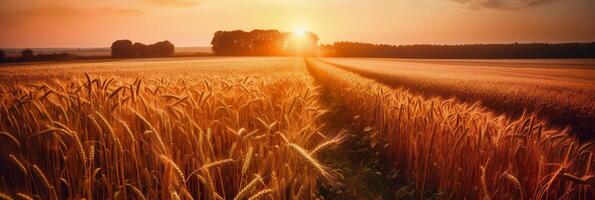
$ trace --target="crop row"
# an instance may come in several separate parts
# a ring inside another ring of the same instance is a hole
[[[133,81],[116,80],[107,76],[86,76],[67,80],[50,78],[2,87],[0,91],[0,164],[4,168],[0,171],[2,198],[67,199],[302,199],[312,199],[319,181],[336,180],[337,174],[315,158],[320,152],[339,143],[340,139],[326,135],[319,130],[322,125],[318,120],[326,111],[318,104],[317,93],[309,77],[302,72],[285,72],[263,76],[259,73],[233,74],[195,74],[178,77],[140,76]]]
[[[468,199],[589,199],[593,197],[594,173],[592,166],[593,149],[590,143],[581,144],[565,130],[549,129],[533,115],[526,114],[515,120],[511,120],[504,116],[497,116],[487,111],[478,104],[455,103],[453,99],[426,98],[412,94],[403,89],[394,89],[315,59],[307,59],[306,62],[311,73],[320,84],[332,91],[331,101],[345,105],[345,111],[349,113],[373,128],[372,137],[379,143],[387,143],[385,155],[398,170],[405,173],[415,184],[415,194],[410,194],[418,198],[425,197],[429,194],[438,194],[441,198]]]

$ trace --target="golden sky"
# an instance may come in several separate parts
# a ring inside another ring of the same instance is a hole
[[[595,0],[0,0],[0,48],[45,47],[107,47],[115,40],[124,38],[145,43],[152,43],[162,40],[170,40],[177,46],[208,46],[214,32],[218,30],[253,29],[277,29],[285,31],[304,29],[312,31],[319,35],[322,43],[331,43],[337,41],[355,41],[392,44],[430,44],[543,42],[595,41]]]

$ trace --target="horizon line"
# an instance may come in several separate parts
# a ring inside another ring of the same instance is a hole
[[[329,43],[321,43],[317,45],[332,45],[336,43],[343,42],[358,43],[362,43],[378,45],[403,46],[427,45],[446,46],[469,45],[485,45],[508,44],[559,44],[582,43],[595,43],[595,40],[571,41],[544,42],[539,42],[535,41],[531,42],[505,42],[471,43],[421,43],[399,44],[377,43],[369,42],[353,41],[342,40]],[[112,48],[109,46],[90,46],[86,47],[82,46],[64,47],[49,46],[45,47],[0,47],[0,49],[4,50],[19,49],[102,49],[106,49]],[[174,48],[200,48],[213,47],[209,44],[204,46],[177,46]]]

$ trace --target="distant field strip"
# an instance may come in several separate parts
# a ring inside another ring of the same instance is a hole
[[[371,137],[388,144],[385,153],[399,171],[405,173],[415,184],[415,198],[424,199],[436,194],[439,199],[589,199],[593,196],[593,174],[592,159],[593,151],[590,143],[581,144],[566,132],[548,128],[533,115],[525,115],[514,121],[492,115],[479,105],[454,102],[450,99],[432,98],[424,98],[402,89],[395,89],[315,59],[306,60],[310,72],[322,86],[333,92],[330,96],[332,101],[346,105],[345,111],[371,127]]]
[[[394,87],[404,88],[414,93],[429,97],[440,96],[446,98],[454,97],[459,101],[472,104],[479,101],[483,105],[496,112],[518,117],[525,111],[536,112],[539,117],[560,128],[571,126],[573,133],[585,139],[592,138],[595,133],[595,60],[574,60],[566,61],[562,60],[542,61],[513,60],[497,61],[460,61],[410,60],[402,61],[395,59],[323,58],[323,61]]]
[[[265,75],[273,73],[286,72],[294,72],[297,70],[303,70],[303,63],[300,59],[255,57],[248,58],[230,57],[207,57],[203,58],[160,58],[98,61],[88,62],[66,62],[56,63],[52,62],[46,63],[0,65],[0,84],[43,82],[55,80],[72,80],[80,77],[82,73],[88,73],[95,76],[108,76],[117,80],[129,80],[133,81],[136,77],[149,76],[156,76],[164,78],[170,77],[180,80],[198,73],[205,75],[213,74],[217,75],[234,74],[243,74],[250,73],[258,75]]]
[[[17,66],[1,68],[0,107],[0,198],[17,197],[43,199],[307,199],[316,199],[317,184],[324,182],[335,185],[338,174],[317,159],[318,154],[340,143],[339,139],[320,130],[323,124],[318,120],[327,110],[318,103],[318,93],[300,58],[265,59],[248,58],[211,61],[181,62],[121,62],[98,64],[37,65],[28,67]],[[95,69],[85,65],[99,65]]]

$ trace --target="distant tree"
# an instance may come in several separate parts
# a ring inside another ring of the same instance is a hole
[[[175,46],[170,42],[166,40],[167,41],[164,41],[158,42],[149,46],[150,51],[153,55],[158,56],[170,56],[174,54],[175,52]]]
[[[21,51],[21,58],[24,59],[29,59],[33,58],[34,54],[33,50],[29,49],[25,49]]]
[[[135,56],[142,57],[148,57],[152,55],[151,48],[150,50],[149,46],[139,42],[135,42],[132,47],[133,47],[135,54]]]
[[[292,55],[315,55],[317,48],[318,36],[310,32],[302,37],[297,37],[291,33],[283,32],[276,30],[257,30],[259,29],[247,32],[241,30],[227,31],[217,31],[214,36],[211,42],[213,52],[217,55],[236,55],[259,56]]]
[[[286,33],[286,44],[284,47],[285,54],[294,55],[300,55],[307,56],[316,55],[318,50],[317,43],[319,39],[317,35],[311,32],[307,32],[300,35],[295,35],[295,33]]]
[[[249,33],[239,30],[233,31],[217,31],[214,36],[211,43],[212,45],[212,49],[215,54],[222,55],[247,55],[249,51],[249,45],[247,41],[247,34]]]
[[[39,61],[46,60],[64,60],[76,58],[77,57],[73,54],[71,54],[64,52],[60,53],[43,54],[39,54],[35,55],[35,60],[41,60]]]
[[[244,48],[247,49],[248,54],[253,55],[279,55],[284,53],[283,51],[286,45],[286,38],[288,38],[288,34],[280,32],[277,30],[254,30],[247,33],[242,41],[246,43]]]
[[[111,48],[111,53],[113,57],[122,58],[133,57],[135,56],[135,52],[133,47],[133,43],[129,40],[118,40],[114,42],[113,41]]]
[[[2,50],[0,50],[0,61],[4,61],[5,60],[7,56],[5,52]]]

